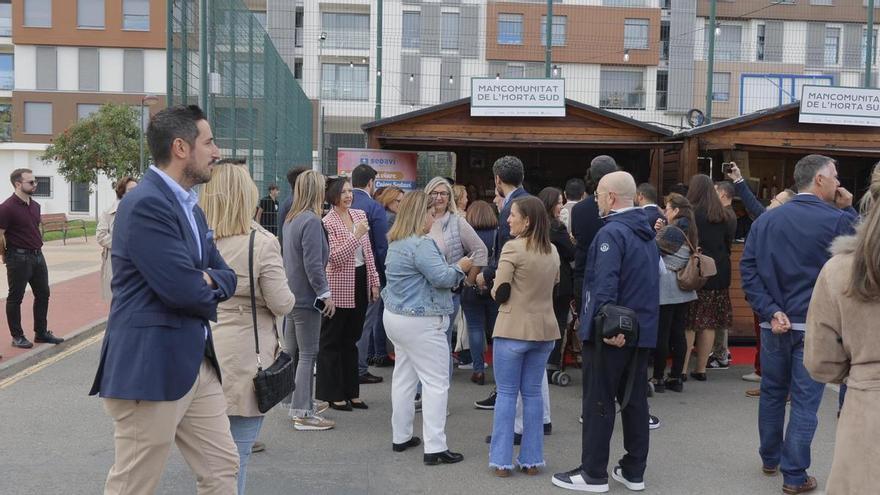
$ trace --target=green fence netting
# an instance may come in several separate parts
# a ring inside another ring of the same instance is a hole
[[[286,172],[293,167],[312,167],[312,105],[277,50],[259,19],[239,0],[211,0],[206,2],[206,57],[200,55],[200,0],[172,0],[168,7],[168,104],[199,104],[203,86],[208,94],[206,108],[216,141],[224,157],[246,159],[252,175],[262,194],[266,194],[269,184],[278,184],[285,193],[290,190],[285,181]],[[202,86],[202,60],[206,60],[208,77]]]

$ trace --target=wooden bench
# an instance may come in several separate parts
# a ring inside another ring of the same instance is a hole
[[[88,241],[86,226],[84,220],[78,219],[68,220],[66,213],[57,213],[55,214],[45,214],[41,215],[41,221],[40,225],[41,231],[41,235],[45,238],[46,232],[62,232],[63,236],[63,244],[66,244],[66,239],[70,230],[81,229],[85,240]]]

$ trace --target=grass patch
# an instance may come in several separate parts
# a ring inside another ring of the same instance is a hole
[[[76,226],[68,229],[67,239],[83,238],[82,229],[78,227],[79,222],[76,222]],[[46,232],[43,237],[44,242],[54,241],[63,239],[63,232],[54,231],[52,232]],[[85,223],[86,231],[89,238],[92,239],[95,237],[97,222],[92,220],[92,221],[87,220]]]

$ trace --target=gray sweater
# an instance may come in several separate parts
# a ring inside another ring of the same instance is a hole
[[[666,254],[661,257],[666,268],[666,273],[661,273],[660,278],[660,305],[667,305],[685,303],[698,299],[695,291],[683,291],[678,286],[676,272],[684,268],[687,264],[690,254],[690,249],[686,244],[681,246],[677,252],[673,254]]]
[[[283,260],[289,286],[296,299],[295,308],[312,308],[316,297],[330,292],[325,269],[328,262],[330,250],[328,242],[321,219],[314,212],[306,211],[296,216],[292,221],[284,224],[283,231]]]

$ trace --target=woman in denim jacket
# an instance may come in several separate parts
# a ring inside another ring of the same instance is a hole
[[[387,335],[394,344],[396,355],[392,381],[392,412],[393,450],[398,453],[421,444],[421,439],[412,435],[415,407],[412,398],[420,381],[423,387],[423,434],[425,438],[424,461],[426,465],[449,464],[463,461],[463,455],[449,451],[446,441],[445,428],[449,382],[448,347],[445,335],[452,309],[452,295],[449,289],[460,284],[473,263],[467,256],[451,265],[446,262],[435,241],[426,236],[433,222],[432,207],[428,194],[414,190],[404,196],[395,222],[388,235],[390,243],[386,260],[386,274],[387,284],[382,294],[385,305],[383,319]]]

